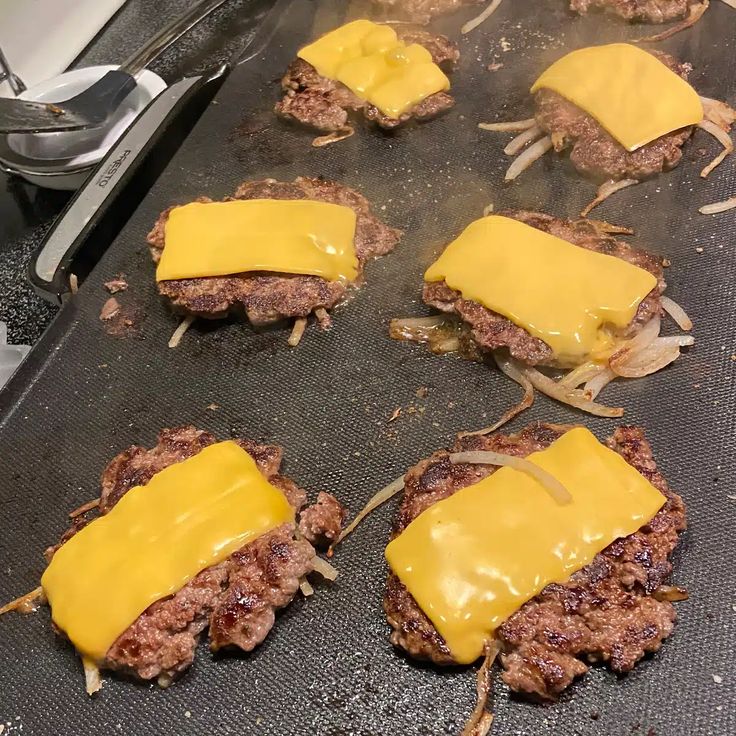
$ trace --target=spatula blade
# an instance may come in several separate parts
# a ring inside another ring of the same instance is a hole
[[[64,104],[44,103],[33,102],[14,98],[0,98],[0,133],[30,133],[64,131],[76,130],[94,127],[94,123],[77,112],[72,112],[60,106]]]

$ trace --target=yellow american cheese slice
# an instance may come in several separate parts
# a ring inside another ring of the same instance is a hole
[[[262,271],[319,276],[330,281],[353,281],[357,276],[358,262],[355,251],[356,214],[351,208],[321,201],[256,199],[206,203],[192,203],[172,209],[165,226],[165,244],[156,273],[156,281],[229,275],[247,272]]]
[[[585,428],[577,428],[567,432],[545,450],[530,455],[528,459],[557,478],[572,495],[572,503],[560,504],[530,475],[505,466],[483,480],[465,488],[421,513],[385,550],[388,563],[445,640],[456,662],[467,664],[481,656],[485,643],[506,619],[551,582],[564,582],[616,539],[630,535],[652,519],[665,502],[665,497],[645,478],[616,453],[603,445]]]
[[[585,48],[569,53],[553,64],[538,78],[531,89],[532,93],[542,89],[553,90],[570,101],[593,117],[628,151],[634,151],[662,136],[684,127],[700,123],[703,118],[703,108],[697,92],[684,80],[651,54],[632,44],[619,43]]]
[[[51,606],[53,621],[69,638],[84,658],[99,662],[118,637],[154,602],[175,593],[204,569],[223,560],[240,547],[281,524],[293,520],[293,510],[280,490],[266,481],[249,454],[231,440],[210,446],[191,458],[170,466],[155,475],[147,485],[131,488],[109,512],[93,521],[60,547],[42,576],[41,584]]]
[[[298,56],[313,66],[322,76],[341,82],[362,99],[366,100],[390,118],[396,119],[431,95],[450,88],[449,79],[433,61],[430,52],[419,44],[407,45],[399,40],[393,28],[366,20],[355,20],[328,33],[299,51]]]
[[[635,315],[639,304],[656,285],[657,280],[651,273],[618,258],[585,249],[513,219],[500,216],[489,216],[471,223],[426,271],[425,278],[428,282],[444,281],[466,299],[473,300],[504,316],[550,346],[560,361],[575,364],[593,352],[602,336],[601,329],[605,323],[621,328],[627,326]]]

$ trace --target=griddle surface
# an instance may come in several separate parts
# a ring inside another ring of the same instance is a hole
[[[568,18],[563,0],[508,0],[489,22],[460,42],[463,58],[452,82],[458,105],[442,119],[388,136],[360,125],[356,136],[331,147],[312,149],[310,133],[277,121],[270,111],[278,96],[278,79],[301,43],[344,20],[337,3],[294,2],[266,55],[235,70],[178,154],[75,298],[68,303],[0,401],[0,600],[10,599],[36,586],[43,568],[42,550],[64,530],[67,511],[97,495],[99,474],[111,456],[133,443],[152,446],[159,428],[191,423],[219,434],[275,441],[285,447],[286,472],[311,492],[333,491],[355,512],[374,492],[436,449],[449,444],[457,431],[483,426],[517,399],[517,388],[493,369],[389,340],[386,325],[393,316],[428,314],[420,299],[421,274],[433,256],[489,203],[573,217],[595,192],[564,160],[550,155],[509,187],[502,184],[507,136],[477,131],[476,122],[529,117],[528,89],[538,71],[570,47],[639,36],[642,31],[599,16]],[[517,700],[496,681],[494,736],[633,734],[664,736],[736,733],[736,700],[733,670],[736,508],[727,495],[734,493],[734,296],[736,211],[716,217],[698,216],[696,207],[734,193],[733,163],[728,161],[705,182],[697,174],[718,148],[698,131],[677,170],[619,194],[594,215],[638,230],[634,241],[670,259],[668,294],[683,304],[695,322],[696,345],[673,366],[649,378],[610,386],[604,400],[627,407],[625,421],[645,426],[662,471],[688,504],[690,526],[676,555],[675,583],[687,587],[691,600],[677,604],[679,623],[662,650],[623,678],[596,667],[552,706],[533,705]],[[394,503],[373,514],[334,556],[341,577],[308,600],[298,599],[280,616],[268,640],[251,655],[211,655],[204,645],[187,675],[168,691],[109,678],[102,692],[89,700],[76,654],[50,629],[48,612],[0,619],[0,719],[7,734],[225,734],[359,736],[458,734],[474,703],[474,669],[441,670],[415,665],[391,649],[380,603],[386,570],[383,554]],[[144,236],[162,209],[204,194],[217,198],[231,194],[242,180],[267,177],[289,180],[298,175],[322,176],[352,185],[368,196],[381,218],[407,231],[396,252],[369,266],[365,288],[335,313],[332,331],[310,328],[298,349],[287,347],[288,327],[257,332],[244,322],[196,323],[175,351],[165,346],[177,323],[158,299]],[[716,1],[699,25],[662,45],[695,65],[692,81],[702,94],[734,101],[736,14]],[[123,339],[108,336],[98,314],[108,295],[101,284],[121,272],[131,284],[117,299],[146,313],[137,335]],[[541,396],[520,420],[583,421],[602,438],[613,432],[614,422],[584,417]],[[474,8],[434,24],[454,38]],[[386,423],[396,407],[403,407],[400,419]],[[496,73],[485,69],[494,60],[504,64]]]

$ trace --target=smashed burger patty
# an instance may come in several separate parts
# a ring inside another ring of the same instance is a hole
[[[682,147],[694,132],[695,126],[689,126],[662,136],[634,151],[629,151],[607,132],[597,120],[556,92],[544,88],[535,93],[536,122],[543,131],[551,136],[555,151],[559,152],[570,149],[570,160],[578,171],[597,180],[644,179],[674,168],[682,157]],[[670,55],[659,52],[650,52],[671,70],[687,81],[689,73],[693,68],[688,64],[679,62]]]
[[[672,603],[653,596],[673,569],[669,559],[678,541],[678,533],[686,528],[685,508],[682,499],[670,490],[664,477],[659,473],[643,431],[636,427],[619,427],[607,443],[668,499],[651,521],[635,533],[612,543],[565,583],[549,585],[512,615],[495,633],[500,643],[504,682],[514,691],[545,699],[553,699],[589,668],[589,662],[605,662],[617,673],[629,672],[646,653],[657,651],[673,629],[676,616]],[[403,498],[391,533],[394,539],[424,510],[496,471],[494,466],[450,462],[448,451],[442,450],[417,465],[406,474]],[[397,576],[390,572],[383,604],[392,632],[390,641],[413,657],[443,665],[456,664],[444,640]],[[452,452],[489,451],[522,457],[545,449],[572,427],[537,423],[513,435],[472,436],[458,439]]]
[[[375,107],[357,96],[345,85],[337,81],[321,76],[313,66],[300,58],[296,58],[290,65],[281,82],[285,97],[275,106],[275,111],[279,116],[290,119],[324,133],[335,133],[349,129],[350,112],[361,112],[366,119],[374,122],[382,128],[392,129],[413,119],[421,121],[432,118],[454,106],[454,98],[446,92],[439,92],[426,98],[399,118],[390,118]],[[444,36],[434,34],[418,29],[397,27],[396,32],[399,39],[407,44],[419,44],[429,51],[435,64],[446,68],[454,66],[459,58],[459,51],[456,45]]]
[[[448,14],[468,6],[480,4],[484,0],[373,0],[376,5],[384,11],[387,16],[393,19],[399,18],[420,24],[428,23],[434,16]]]
[[[210,647],[214,652],[227,646],[251,651],[263,641],[274,624],[276,610],[289,604],[299,587],[300,579],[313,570],[315,551],[308,540],[331,539],[342,523],[344,509],[331,495],[321,493],[317,509],[310,506],[300,513],[299,530],[291,523],[281,525],[240,548],[222,562],[204,569],[172,596],[153,603],[117,638],[99,667],[123,672],[144,680],[158,679],[160,684],[167,685],[192,664],[200,634],[208,627]],[[150,450],[134,445],[116,456],[102,473],[99,512],[104,515],[133,487],[146,485],[156,473],[173,464],[188,459],[217,441],[213,435],[190,426],[160,431],[157,445]],[[306,502],[306,493],[291,480],[279,473],[283,449],[274,445],[263,445],[247,440],[235,440],[252,457],[264,477],[283,492],[297,515]],[[93,519],[78,518],[56,546],[48,549],[46,554],[49,562],[56,550]]]
[[[533,336],[507,318],[474,301],[463,298],[460,293],[450,288],[444,281],[436,282],[424,282],[423,299],[427,304],[447,313],[457,314],[469,328],[472,340],[481,350],[492,351],[499,348],[507,348],[513,357],[529,365],[555,365],[555,356],[551,348],[542,340]],[[658,285],[640,304],[634,319],[622,337],[631,337],[639,331],[656,315],[661,313],[660,297],[666,287],[661,263],[652,255],[619,240],[604,232],[596,222],[583,219],[572,221],[553,217],[545,214],[525,211],[512,211],[500,213],[586,249],[617,257],[652,273],[658,280]]]
[[[349,285],[315,276],[260,272],[248,272],[226,276],[181,279],[157,282],[158,290],[177,313],[212,319],[222,318],[233,312],[244,312],[252,324],[260,326],[288,318],[306,317],[317,308],[329,310],[346,298]],[[233,199],[274,199],[291,200],[306,199],[322,201],[350,207],[357,215],[355,246],[359,273],[357,286],[367,260],[392,252],[400,238],[400,231],[385,225],[371,211],[369,201],[355,190],[341,184],[316,178],[298,177],[292,182],[281,182],[271,179],[242,183]],[[171,207],[162,213],[148,237],[154,262],[158,263],[165,244],[165,226]],[[202,197],[196,201],[211,202],[209,198]],[[322,325],[330,324],[328,319]]]
[[[650,23],[655,24],[678,20],[686,16],[691,6],[703,0],[570,0],[570,9],[581,14],[586,14],[590,9],[603,10],[609,13],[617,15],[628,21]]]

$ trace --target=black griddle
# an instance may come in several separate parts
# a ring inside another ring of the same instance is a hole
[[[35,587],[44,567],[42,552],[65,528],[67,511],[97,495],[99,473],[112,456],[132,443],[152,446],[159,428],[191,423],[219,434],[268,440],[285,446],[286,471],[314,495],[321,489],[334,492],[355,512],[378,489],[465,429],[477,428],[500,415],[518,396],[518,389],[495,370],[457,358],[434,356],[420,346],[392,342],[386,333],[390,317],[428,314],[420,299],[421,273],[434,255],[489,203],[574,216],[595,192],[564,160],[550,155],[509,187],[502,184],[507,136],[477,131],[477,121],[526,118],[531,110],[527,89],[539,71],[566,50],[583,44],[636,37],[642,31],[599,16],[568,18],[563,0],[505,2],[493,19],[459,43],[464,57],[452,80],[458,105],[442,119],[387,135],[360,125],[351,140],[313,150],[310,132],[281,123],[270,112],[278,94],[278,80],[300,43],[366,10],[363,6],[301,0],[291,5],[265,54],[236,68],[135,214],[0,397],[0,599],[9,599]],[[687,502],[690,525],[675,556],[674,582],[689,589],[690,601],[676,604],[680,621],[661,651],[623,678],[597,666],[552,705],[535,705],[518,700],[496,678],[494,736],[578,735],[727,736],[736,732],[736,701],[733,659],[736,623],[734,464],[734,274],[736,213],[701,217],[696,207],[734,193],[733,162],[727,161],[705,182],[697,174],[717,146],[698,131],[677,170],[621,193],[594,213],[597,217],[637,228],[636,242],[671,260],[668,293],[686,307],[695,323],[696,346],[672,366],[648,379],[613,384],[602,395],[607,404],[626,406],[626,422],[645,426],[663,473]],[[395,501],[369,517],[333,558],[341,577],[306,601],[298,596],[254,654],[212,655],[203,645],[192,669],[168,691],[108,677],[103,691],[91,699],[85,694],[81,665],[70,646],[52,633],[47,609],[33,616],[8,615],[0,620],[0,719],[7,734],[225,734],[359,736],[458,734],[474,703],[474,668],[440,669],[414,664],[391,648],[380,602],[386,570],[383,554]],[[335,311],[333,330],[310,329],[297,349],[287,347],[288,326],[258,332],[243,322],[196,323],[175,351],[165,346],[178,322],[158,299],[144,236],[162,209],[205,193],[217,199],[233,192],[241,180],[265,177],[290,179],[298,175],[325,176],[360,189],[386,221],[406,231],[398,250],[367,268],[367,283],[349,303]],[[661,45],[695,64],[692,81],[702,94],[734,101],[736,15],[725,4],[715,1],[697,27]],[[121,272],[131,285],[118,299],[146,313],[138,331],[125,339],[109,336],[97,315],[108,295],[101,284]],[[602,438],[613,432],[614,421],[589,418],[539,396],[533,408],[511,425],[517,428],[532,420],[583,422]],[[433,24],[454,38],[475,8]],[[485,68],[493,60],[505,65],[494,73]],[[397,406],[402,416],[387,423]]]

